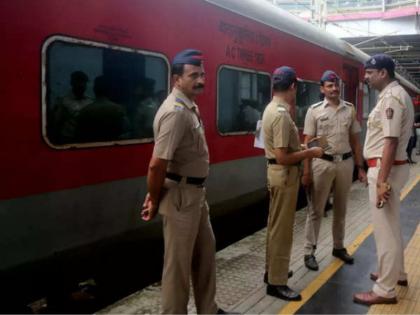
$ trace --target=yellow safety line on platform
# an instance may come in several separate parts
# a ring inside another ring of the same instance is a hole
[[[331,264],[327,266],[325,270],[320,273],[301,293],[302,297],[302,300],[298,302],[290,302],[281,309],[278,314],[294,314],[327,282],[344,263],[340,260],[333,260]],[[348,248],[347,247],[349,254],[353,254],[368,236],[373,232],[373,228],[370,223],[358,236]],[[401,200],[403,200],[408,194],[417,184],[420,180],[420,175],[417,175],[413,182],[401,192]]]

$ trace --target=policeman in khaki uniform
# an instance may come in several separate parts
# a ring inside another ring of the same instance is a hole
[[[204,84],[204,71],[201,51],[188,49],[176,54],[172,64],[172,75],[174,87],[171,93],[163,103],[156,114],[153,125],[155,144],[149,167],[147,180],[149,192],[143,205],[142,218],[147,221],[154,217],[158,209],[163,218],[163,226],[165,249],[162,283],[162,312],[169,314],[186,314],[189,297],[190,277],[192,278],[197,313],[202,314],[225,313],[218,308],[215,299],[216,286],[215,279],[215,240],[209,218],[209,210],[206,200],[206,191],[203,185],[209,171],[209,156],[203,126],[198,107],[194,102],[196,96],[203,92]]]
[[[318,157],[324,153],[320,147],[302,150],[296,126],[289,112],[289,107],[295,105],[296,100],[297,80],[295,72],[291,67],[283,66],[275,70],[273,76],[273,99],[267,106],[263,114],[262,125],[264,136],[265,155],[267,159],[267,171],[268,187],[270,194],[270,203],[267,233],[266,269],[267,273],[267,294],[286,300],[301,300],[301,295],[287,286],[288,272],[292,243],[295,212],[300,179],[299,162],[307,158]]]
[[[363,153],[369,167],[368,176],[370,205],[377,252],[377,272],[371,273],[370,278],[376,282],[372,291],[354,294],[353,298],[354,302],[368,305],[377,304],[393,304],[397,302],[395,289],[396,285],[408,286],[407,275],[404,269],[403,243],[400,225],[400,191],[408,179],[409,171],[406,149],[410,137],[414,119],[413,105],[410,97],[395,79],[394,73],[395,65],[392,59],[388,55],[380,54],[371,57],[365,64],[365,78],[370,87],[380,91],[376,105],[369,115],[367,133]]]
[[[354,165],[353,156],[358,168],[358,176],[361,181],[366,182],[366,174],[364,168],[359,137],[361,129],[356,117],[356,113],[353,105],[340,99],[340,79],[335,72],[327,69],[322,76],[320,82],[321,93],[325,96],[324,100],[311,106],[307,112],[304,125],[305,143],[309,142],[315,137],[324,137],[329,145],[324,154],[320,158],[305,162],[302,182],[308,193],[308,211],[305,230],[304,261],[306,267],[311,270],[318,270],[319,266],[314,255],[318,239],[322,217],[331,189],[333,192],[333,203],[334,215],[332,228],[333,236],[333,249],[332,254],[349,264],[353,264],[353,258],[349,255],[344,247],[345,221],[348,193],[352,183]]]

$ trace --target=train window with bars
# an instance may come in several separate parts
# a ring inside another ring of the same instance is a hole
[[[219,70],[218,77],[218,101],[217,124],[218,130],[222,135],[243,134],[255,132],[257,120],[260,120],[265,106],[269,103],[271,96],[271,83],[269,74],[234,67],[224,66]]]
[[[45,43],[43,51],[43,104],[43,136],[51,146],[59,148],[79,147],[148,142],[153,140],[153,131],[152,127],[154,116],[158,108],[168,93],[169,77],[169,65],[167,60],[164,56],[159,54],[107,45],[60,36],[54,36]]]
[[[299,80],[298,83],[296,105],[296,119],[298,128],[303,128],[305,119],[306,113],[309,107],[313,104],[318,102],[324,98],[321,98],[320,88],[320,84],[316,82],[308,81],[303,81]]]

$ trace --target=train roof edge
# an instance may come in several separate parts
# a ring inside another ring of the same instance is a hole
[[[288,12],[265,1],[257,0],[204,0],[204,1],[251,19],[312,43],[362,63],[364,63],[370,56],[356,47],[310,24]],[[420,94],[420,89],[397,72],[395,77],[404,85],[415,93]]]

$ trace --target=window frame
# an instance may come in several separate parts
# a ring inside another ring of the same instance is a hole
[[[85,46],[99,48],[103,48],[139,54],[161,58],[165,63],[167,67],[167,92],[169,95],[170,89],[170,66],[169,59],[162,53],[143,50],[135,48],[122,46],[73,37],[65,35],[52,35],[45,40],[42,46],[41,53],[41,107],[42,113],[41,117],[42,121],[42,138],[49,147],[62,150],[76,148],[90,148],[110,146],[118,146],[149,143],[153,142],[153,138],[132,139],[97,142],[75,143],[64,144],[60,145],[52,143],[48,137],[47,132],[47,80],[48,50],[51,45],[56,42],[61,42],[68,43],[80,46]]]
[[[218,134],[222,136],[228,136],[245,135],[254,134],[256,130],[252,131],[243,131],[223,132],[219,131],[219,111],[220,103],[219,105],[220,85],[220,72],[224,69],[229,69],[234,70],[256,74],[260,74],[268,76],[270,83],[270,100],[272,96],[272,84],[271,75],[269,72],[256,70],[251,68],[244,68],[227,64],[223,64],[218,67],[217,74],[217,87],[216,99],[217,97],[216,106],[216,129]]]
[[[303,130],[304,128],[306,115],[307,111],[305,114],[305,117],[303,117],[303,126],[299,126],[298,123],[297,109],[298,107],[297,100],[296,98],[295,113],[296,120],[295,123],[296,125],[299,130]],[[318,93],[320,93],[320,87],[321,85],[319,81],[310,80],[299,78],[298,77],[298,82],[303,83],[310,83],[318,85]],[[313,105],[317,103],[311,103],[308,108]],[[321,102],[321,100],[318,101]]]

